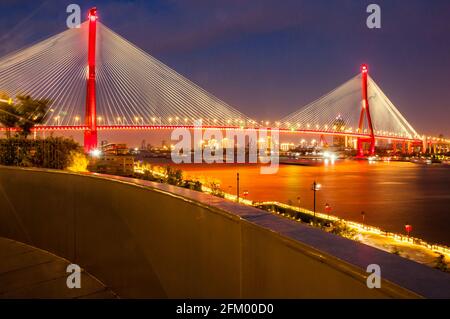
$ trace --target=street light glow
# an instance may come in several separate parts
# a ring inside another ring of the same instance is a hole
[[[91,156],[95,158],[99,158],[100,157],[102,153],[101,150],[97,149],[93,149],[90,153]]]

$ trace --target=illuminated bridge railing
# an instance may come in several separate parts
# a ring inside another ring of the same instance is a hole
[[[292,129],[255,126],[248,127],[240,126],[235,126],[203,125],[202,129],[210,128],[224,130],[271,130],[278,129],[280,133],[290,134],[288,133],[331,136],[346,136],[356,138],[367,138],[371,135],[367,133],[361,133],[350,131],[317,130],[311,129]],[[198,126],[178,124],[170,125],[144,125],[124,124],[122,125],[98,125],[97,128],[99,131],[130,130],[169,130],[179,128],[195,129]],[[84,131],[88,129],[88,127],[84,125],[43,125],[41,126],[36,126],[31,130],[36,132],[57,131]],[[423,139],[416,137],[417,138],[407,137],[400,135],[396,135],[392,134],[376,134],[374,138],[382,140],[389,140],[413,142],[421,143]],[[5,127],[0,127],[0,131],[6,131]],[[12,129],[13,132],[18,129]]]

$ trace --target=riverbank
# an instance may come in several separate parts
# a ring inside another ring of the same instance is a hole
[[[238,201],[242,204],[257,207],[278,215],[285,218],[289,218],[300,223],[306,223],[313,227],[319,227],[326,231],[354,240],[387,252],[396,254],[434,268],[438,267],[442,270],[448,269],[447,262],[450,258],[450,248],[443,245],[431,244],[419,238],[411,237],[392,232],[384,231],[380,228],[350,221],[328,214],[318,212],[314,214],[314,212],[306,208],[280,203],[275,201],[261,202],[257,202],[244,198],[237,198],[237,196],[219,189],[220,182],[205,183],[191,178],[189,181],[198,181],[201,185],[201,191],[233,201]],[[164,174],[164,170],[159,167],[153,167],[147,166],[138,166],[137,171],[143,173],[146,171],[162,179],[167,178]]]
[[[321,189],[316,195],[316,210],[324,210],[327,203],[331,208],[331,213],[343,219],[372,225],[394,233],[405,234],[405,224],[413,225],[412,235],[430,242],[450,246],[450,234],[448,227],[450,220],[448,209],[450,205],[450,193],[448,187],[450,183],[450,171],[446,167],[431,165],[420,165],[402,162],[375,162],[342,160],[333,164],[314,166],[280,165],[277,174],[261,175],[259,166],[246,164],[212,164],[206,165],[185,164],[172,166],[181,169],[187,178],[203,180],[213,179],[220,181],[221,188],[227,193],[236,194],[236,178],[238,172],[240,179],[240,192],[247,191],[246,198],[257,202],[275,201],[312,210],[314,201],[311,185],[315,181],[321,184]]]
[[[252,204],[257,207],[266,207],[266,210],[279,215],[299,222],[308,223],[314,226],[314,223],[318,223],[321,228],[327,229],[327,222],[331,224],[338,221],[342,223],[355,232],[354,236],[347,236],[344,232],[343,236],[347,238],[361,242],[369,246],[413,260],[431,267],[435,267],[437,259],[441,254],[445,256],[445,260],[450,260],[450,248],[446,246],[429,243],[421,239],[385,231],[381,230],[380,228],[341,219],[335,216],[322,213],[318,213],[314,214],[314,212],[301,207],[291,206],[276,202],[265,202]],[[302,215],[296,214],[297,212]],[[307,216],[306,220],[304,216]]]

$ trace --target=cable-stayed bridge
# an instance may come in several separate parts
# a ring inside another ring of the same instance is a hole
[[[375,139],[379,138],[401,141],[417,142],[421,137],[403,116],[375,82],[368,74],[368,65],[362,65],[360,74],[354,77],[340,86],[297,111],[285,117],[277,125],[288,130],[299,130],[315,132],[319,131],[325,134],[335,134],[340,131],[348,136],[357,136],[359,156],[363,156],[363,148],[362,143],[366,142],[370,144],[369,149],[369,154],[373,155],[375,151]]]
[[[0,90],[11,96],[22,94],[30,95],[34,98],[48,98],[52,100],[52,106],[47,115],[45,125],[35,128],[39,130],[85,130],[87,135],[92,135],[92,140],[87,136],[85,140],[88,149],[96,146],[96,129],[129,129],[135,127],[168,127],[180,125],[192,125],[194,120],[202,119],[205,125],[242,127],[252,124],[251,119],[219,99],[199,87],[115,33],[97,20],[96,10],[92,8],[88,20],[78,29],[70,29],[25,49],[8,55],[0,60]]]
[[[250,118],[201,88],[118,35],[98,21],[96,9],[92,8],[88,20],[76,29],[70,29],[29,47],[10,54],[0,60],[0,92],[6,92],[7,96],[29,95],[35,98],[46,98],[52,101],[45,124],[34,127],[35,131],[84,130],[86,151],[97,148],[97,130],[119,130],[185,127],[194,127],[194,121],[202,120],[203,126],[227,129],[262,128],[267,126]],[[369,144],[369,154],[373,154],[376,140],[383,139],[412,143],[421,143],[423,139],[419,135],[371,78],[368,74],[368,67],[363,65],[361,73],[336,89],[275,124],[281,131],[351,137],[358,140],[359,155],[363,155],[364,144]]]

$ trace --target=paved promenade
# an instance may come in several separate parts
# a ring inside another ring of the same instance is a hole
[[[16,241],[0,237],[0,299],[35,298],[56,298],[61,299],[84,298],[92,299],[95,298],[117,298],[113,292],[98,280],[86,272],[82,271],[81,276],[81,288],[77,289],[69,289],[66,284],[67,275],[66,269],[70,262],[62,258],[45,251],[36,248]]]

